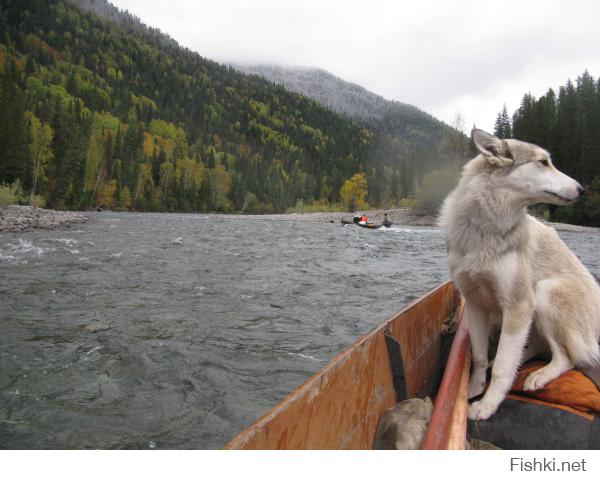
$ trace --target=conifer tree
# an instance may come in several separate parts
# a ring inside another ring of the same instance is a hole
[[[0,81],[0,183],[12,183],[18,180],[27,185],[30,185],[29,153],[28,149],[29,139],[29,126],[25,117],[25,100],[22,90],[18,87],[19,71],[13,61],[6,61],[5,72]]]
[[[510,118],[507,112],[506,103],[503,106],[502,112],[499,113],[496,119],[494,130],[494,134],[499,138],[504,139],[512,137],[512,130]]]

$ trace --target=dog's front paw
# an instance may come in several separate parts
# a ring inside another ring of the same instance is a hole
[[[472,420],[486,420],[495,413],[499,405],[484,399],[473,403],[469,407],[468,414],[468,418]]]

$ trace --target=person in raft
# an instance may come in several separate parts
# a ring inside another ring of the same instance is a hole
[[[366,224],[368,221],[368,217],[364,214],[358,213],[357,212],[353,218],[355,224]]]
[[[392,223],[392,222],[389,218],[388,213],[386,213],[385,212],[384,217],[382,224],[384,226],[387,228],[391,227]]]
[[[360,223],[362,226],[370,220],[367,217],[364,213],[356,212],[356,213],[352,219],[353,221],[354,219],[354,223]]]

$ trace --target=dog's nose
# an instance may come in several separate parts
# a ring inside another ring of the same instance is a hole
[[[584,195],[585,191],[586,191],[584,187],[578,184],[577,189],[580,197]]]

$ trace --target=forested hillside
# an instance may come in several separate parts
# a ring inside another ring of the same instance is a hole
[[[158,30],[143,26],[131,15],[117,16],[100,1],[109,19],[65,0],[1,0],[0,11],[0,184],[21,185],[23,198],[55,208],[85,209],[95,207],[145,210],[279,212],[299,204],[329,205],[340,201],[340,187],[357,172],[365,172],[371,205],[388,205],[413,194],[424,171],[446,160],[453,131],[440,129],[432,136],[422,130],[417,122],[398,117],[379,130],[342,117],[318,103],[258,77],[243,74],[181,47]]]
[[[505,110],[497,115],[495,133],[502,138],[512,137],[540,145],[549,151],[557,168],[574,178],[587,188],[586,197],[569,207],[560,207],[548,206],[548,212],[552,220],[573,223],[600,226],[600,79],[595,80],[586,70],[574,83],[570,80],[556,92],[551,88],[538,100],[529,93],[525,94],[519,107],[511,118]]]
[[[333,110],[352,119],[366,121],[381,120],[386,112],[395,104],[411,109],[416,109],[411,106],[389,101],[380,96],[373,93],[358,85],[344,80],[322,69],[305,67],[285,67],[265,65],[232,65],[237,69],[246,73],[259,75],[274,83],[282,85],[288,89],[311,98]]]
[[[309,97],[343,116],[367,125],[374,134],[374,140],[369,152],[370,163],[367,169],[370,199],[380,205],[385,205],[414,194],[424,175],[436,168],[444,168],[468,157],[468,140],[464,135],[414,106],[386,99],[360,86],[342,79],[322,69],[303,67],[286,67],[262,65],[233,65],[238,69],[246,73],[259,75],[273,83],[282,85],[290,90]]]

